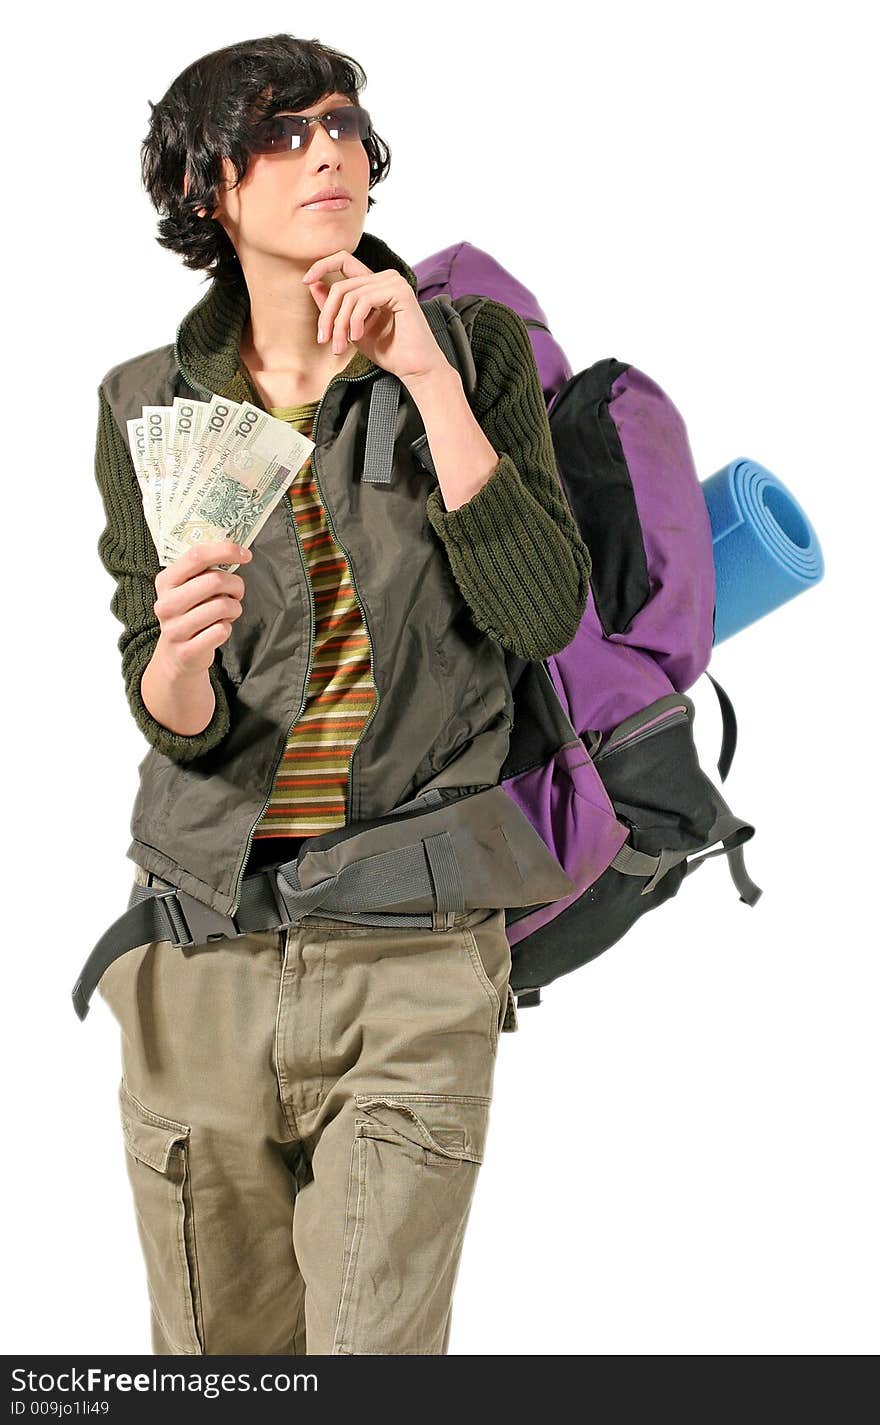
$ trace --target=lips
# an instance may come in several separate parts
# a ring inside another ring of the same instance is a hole
[[[325,211],[344,210],[351,206],[351,198],[334,198],[329,200],[315,201],[302,205],[304,210],[319,211]]]
[[[336,186],[323,189],[316,192],[300,206],[306,207],[334,200],[344,199],[351,201],[352,195],[348,190],[340,186]]]

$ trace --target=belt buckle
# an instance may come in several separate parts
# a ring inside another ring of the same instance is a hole
[[[234,938],[243,933],[235,917],[222,914],[179,888],[158,893],[156,897],[162,907],[170,933],[168,937],[176,948],[205,943],[214,939]]]

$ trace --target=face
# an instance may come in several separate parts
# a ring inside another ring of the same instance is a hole
[[[339,249],[352,251],[360,241],[366,218],[370,171],[368,154],[362,142],[333,139],[322,124],[311,125],[311,139],[305,149],[253,156],[241,184],[231,187],[235,175],[227,158],[223,162],[225,184],[213,216],[223,225],[243,264],[250,254],[272,255],[302,262],[304,269],[317,258]],[[347,189],[352,199],[346,206],[309,208],[303,205],[320,190],[338,186]],[[334,92],[308,108],[282,111],[311,117],[351,102],[344,93]]]

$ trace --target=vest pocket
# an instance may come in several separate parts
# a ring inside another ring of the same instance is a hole
[[[189,1163],[190,1126],[157,1114],[143,1105],[128,1089],[124,1079],[119,1084],[119,1106],[126,1153],[126,1166],[133,1193],[138,1232],[146,1267],[149,1297],[173,1354],[204,1354]]]

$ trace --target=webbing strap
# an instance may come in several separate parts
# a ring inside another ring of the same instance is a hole
[[[724,846],[700,856],[689,862],[686,868],[686,874],[690,873],[710,857],[722,854],[727,854],[730,873],[741,899],[747,904],[754,905],[762,894],[762,889],[755,884],[748,874],[745,864],[742,843],[738,842],[732,847]]]
[[[400,381],[389,373],[377,379],[372,388],[369,412],[362,481],[375,484],[390,484],[393,467],[394,428],[400,395]]]
[[[401,381],[388,372],[376,380],[372,388],[367,428],[362,482],[377,484],[390,484],[392,478],[395,423],[400,397]],[[430,299],[420,304],[437,342],[452,365],[458,370],[455,348],[448,330],[446,318],[437,299]]]
[[[334,916],[342,914],[353,920],[375,923],[361,913],[366,909],[422,898],[430,898],[438,910],[464,910],[462,879],[452,838],[447,830],[412,844],[364,857],[348,865],[340,872],[304,890],[300,887],[297,861],[286,863],[278,868],[280,888],[290,922],[296,922],[311,910],[319,908]],[[411,915],[403,916],[404,923],[417,923]],[[426,913],[422,920],[431,925],[431,913]]]
[[[737,740],[737,724],[732,701],[717,679],[707,670],[706,675],[714,686],[720,707],[722,722],[722,745],[717,765],[722,783],[726,779],[734,756]]]
[[[720,840],[723,845],[696,857],[693,850],[669,850],[664,847],[658,855],[645,854],[625,842],[609,865],[623,874],[652,877],[640,892],[642,896],[651,892],[670,868],[685,860],[689,861],[684,874],[688,874],[710,857],[723,854],[727,856],[730,873],[741,900],[753,906],[763,892],[748,876],[741,845],[754,834],[754,827],[732,813],[716,790],[712,788],[718,809],[716,818],[703,847],[710,847]]]
[[[228,917],[177,888],[134,885],[126,912],[109,927],[90,954],[71,993],[78,1018],[86,1017],[91,995],[109,964],[129,950],[152,941],[168,940],[175,947],[206,943],[210,940],[291,927],[309,913],[322,913],[354,923],[384,927],[433,927],[435,911],[409,913],[388,911],[381,908],[418,899],[429,899],[437,911],[457,912],[466,909],[461,871],[451,833],[444,831],[409,845],[359,859],[311,887],[302,888],[296,859],[245,877],[237,912]]]
[[[423,841],[432,880],[437,905],[455,911],[462,911],[466,909],[461,871],[451,838],[446,830]]]

